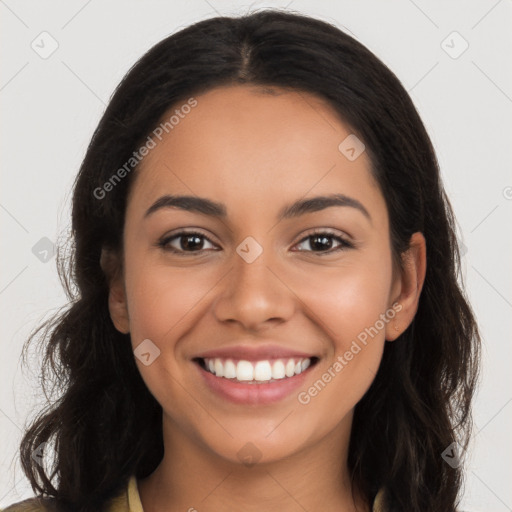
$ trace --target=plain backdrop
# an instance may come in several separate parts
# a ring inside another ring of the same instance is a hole
[[[512,297],[510,217],[512,205],[511,146],[511,0],[445,2],[420,0],[366,1],[288,0],[281,2],[237,2],[225,0],[157,1],[52,1],[0,0],[0,35],[3,52],[0,71],[0,99],[2,112],[0,214],[1,237],[0,310],[1,348],[0,367],[0,507],[33,495],[17,458],[18,444],[27,420],[32,417],[42,399],[35,360],[28,370],[20,365],[21,348],[32,328],[66,302],[56,271],[53,245],[69,227],[69,202],[71,186],[91,136],[117,83],[140,56],[161,39],[192,23],[218,15],[234,15],[265,7],[284,7],[332,22],[368,47],[399,77],[416,105],[436,148],[446,189],[456,213],[464,246],[463,266],[468,293],[484,338],[482,382],[475,403],[475,428],[470,456],[466,464],[467,482],[463,498],[463,511],[512,511],[511,470],[512,387],[510,374]]]

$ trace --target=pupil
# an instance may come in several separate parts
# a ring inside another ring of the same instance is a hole
[[[182,238],[182,248],[185,249],[192,249],[196,248],[194,244],[201,245],[201,238],[196,235],[187,235]],[[184,244],[183,240],[185,240]]]
[[[313,249],[317,248],[320,249],[326,249],[325,245],[330,246],[326,248],[330,248],[332,244],[328,242],[331,240],[330,237],[328,237],[316,235],[317,236],[313,236],[313,238],[314,242],[311,244]]]

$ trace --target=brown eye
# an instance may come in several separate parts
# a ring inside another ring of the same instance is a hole
[[[317,232],[309,235],[300,241],[298,245],[305,244],[310,247],[307,249],[298,249],[298,251],[304,252],[331,253],[353,247],[353,245],[342,237],[336,234],[329,232]]]
[[[210,243],[213,247],[214,245],[204,234],[197,232],[182,232],[174,234],[173,236],[163,238],[158,244],[164,250],[176,253],[195,253],[210,249],[204,247],[205,243]]]

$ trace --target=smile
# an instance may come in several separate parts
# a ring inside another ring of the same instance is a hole
[[[302,358],[268,359],[255,361],[241,360],[237,360],[226,358],[204,358],[197,360],[203,369],[217,377],[247,384],[261,384],[272,383],[282,379],[287,379],[300,374],[315,362],[316,358]]]
[[[319,358],[313,357],[292,357],[249,360],[245,359],[234,359],[234,357],[198,357],[193,359],[202,381],[206,386],[209,392],[222,399],[240,405],[268,405],[279,402],[291,396],[304,386],[305,379],[317,365]]]

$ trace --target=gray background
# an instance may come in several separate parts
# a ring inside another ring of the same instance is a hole
[[[464,511],[512,511],[510,478],[512,401],[510,378],[512,288],[510,268],[511,255],[510,216],[512,206],[511,145],[511,0],[441,2],[421,0],[366,1],[288,0],[281,2],[236,2],[225,0],[196,0],[188,2],[140,1],[30,1],[0,0],[0,35],[3,52],[0,75],[0,100],[2,111],[0,215],[1,240],[0,307],[1,350],[0,367],[0,507],[32,495],[16,456],[22,429],[42,401],[37,378],[37,357],[29,371],[20,366],[19,358],[23,342],[34,327],[66,301],[57,276],[51,245],[68,229],[70,189],[88,142],[113,90],[129,67],[151,46],[169,34],[192,23],[219,14],[237,14],[268,6],[287,7],[334,23],[367,46],[393,70],[410,93],[428,129],[439,158],[445,186],[456,213],[465,250],[463,265],[468,294],[477,315],[484,339],[482,383],[475,403],[475,429],[466,465],[467,483],[463,499]],[[59,47],[48,56],[53,44]],[[466,40],[469,46],[461,55]]]

